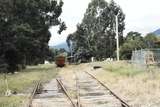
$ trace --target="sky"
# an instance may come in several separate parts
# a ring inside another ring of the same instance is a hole
[[[142,35],[144,35],[150,32],[152,32],[160,28],[160,0],[114,0],[122,9],[126,16],[125,23],[126,24],[124,34],[125,36],[128,32],[132,31],[136,31],[142,33]],[[63,11],[61,15],[61,19],[65,22],[67,26],[67,30],[63,31],[61,35],[57,34],[58,27],[51,27],[50,30],[52,36],[49,42],[49,46],[54,46],[62,43],[66,41],[67,36],[75,31],[76,31],[76,25],[79,23],[81,23],[81,21],[88,6],[88,3],[92,1],[90,0],[63,0],[64,4],[63,7]],[[105,1],[109,1],[111,0],[107,0]]]

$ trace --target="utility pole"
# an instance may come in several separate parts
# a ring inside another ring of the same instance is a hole
[[[117,53],[117,61],[119,61],[119,42],[118,29],[118,15],[114,16],[116,17],[116,41]]]
[[[72,47],[72,42],[69,43],[71,44],[70,46],[71,58],[73,54]]]
[[[70,46],[71,58],[71,63],[73,63],[73,53],[72,46],[72,42],[70,42]]]

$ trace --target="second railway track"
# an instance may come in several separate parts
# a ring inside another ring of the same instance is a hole
[[[130,107],[126,102],[119,97],[105,85],[94,76],[91,74],[87,72],[77,72],[76,75],[76,80],[77,88],[78,92],[77,97],[78,98],[77,101],[78,106],[76,107]]]
[[[31,100],[30,98],[30,102],[31,102],[29,107],[77,107],[73,104],[75,104],[70,96],[67,91],[64,85],[61,80],[62,79],[56,78],[58,79],[54,79],[44,86],[43,85],[44,89],[43,88],[42,93],[38,94],[34,94],[34,98],[33,96]]]

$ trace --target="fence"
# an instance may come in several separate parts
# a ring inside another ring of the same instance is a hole
[[[145,65],[160,64],[160,49],[142,49],[140,50],[136,50],[132,52],[132,59],[131,60],[133,64],[144,65],[145,67]]]

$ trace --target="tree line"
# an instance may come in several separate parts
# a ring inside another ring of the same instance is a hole
[[[59,26],[59,30],[58,33],[60,33],[64,30],[66,29],[65,23],[59,18],[62,12],[62,10],[63,2],[60,0],[58,3],[57,0],[1,0],[0,3],[0,72],[10,72],[14,73],[15,70],[23,69],[28,65],[35,65],[43,63],[45,59],[49,59],[51,55],[48,44],[49,41],[51,36],[49,29],[52,26]]]
[[[148,48],[146,49],[160,48],[160,38],[156,35],[153,33],[149,33],[144,36],[142,36],[142,34],[138,32],[130,31],[132,32],[129,32],[126,36],[125,38],[124,36],[124,42],[120,47],[120,49],[121,59],[125,59],[127,60],[131,59],[132,53],[132,51],[142,49]]]
[[[83,53],[89,57],[94,57],[98,60],[101,60],[105,58],[116,58],[116,15],[118,18],[118,32],[120,44],[120,58],[123,59],[127,59],[127,60],[131,58],[132,51],[137,49],[148,48],[156,48],[160,47],[160,46],[155,42],[159,40],[155,35],[151,33],[147,34],[147,36],[143,37],[140,33],[132,31],[130,32],[125,36],[123,36],[123,32],[125,28],[125,15],[122,10],[121,7],[112,0],[109,3],[104,0],[93,0],[89,3],[88,8],[87,8],[81,23],[77,24],[77,30],[73,33],[68,35],[67,42],[71,52],[75,55],[78,53]]]

